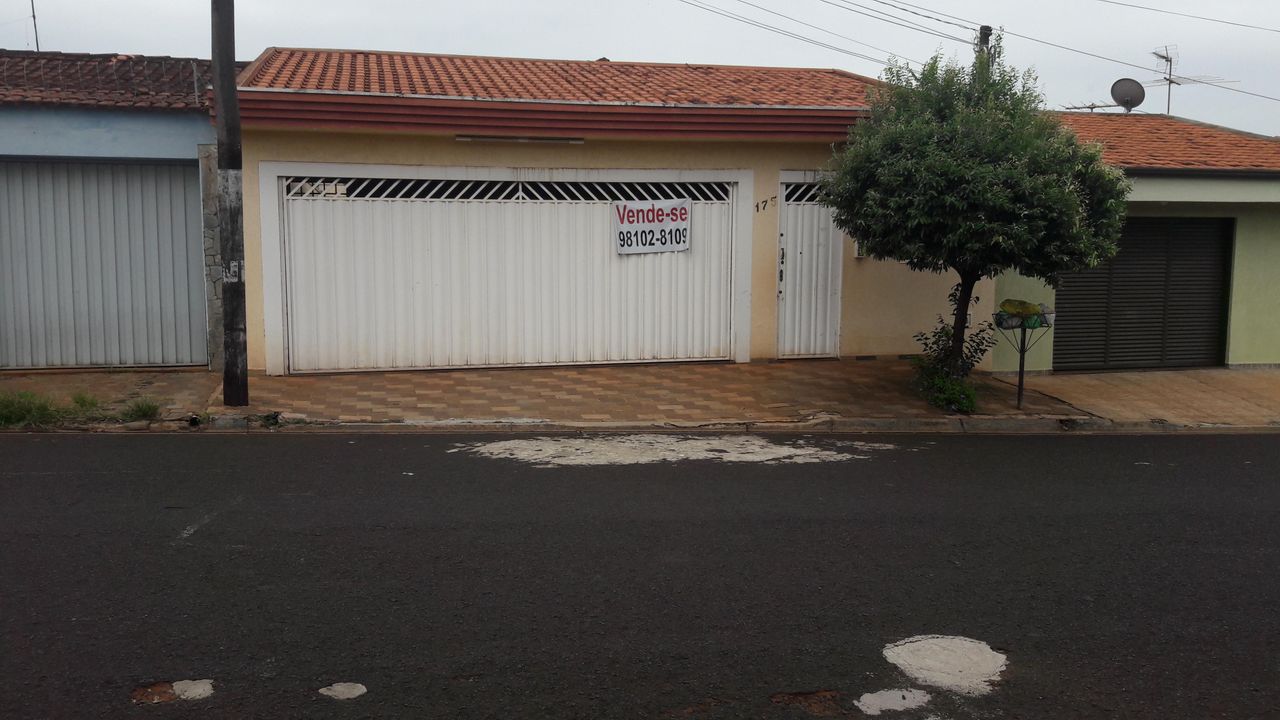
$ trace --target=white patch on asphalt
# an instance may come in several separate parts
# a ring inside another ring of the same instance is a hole
[[[195,523],[186,527],[183,530],[174,541],[174,545],[180,543],[188,539],[198,530],[207,524],[220,514],[224,512],[244,500],[244,496],[242,495],[237,497],[225,507],[207,514]]]
[[[887,443],[877,443],[858,441],[854,441],[840,444],[847,444],[861,451],[889,451],[898,449],[898,445]]]
[[[404,476],[413,476],[416,474],[412,472],[402,472],[401,474]]]
[[[358,683],[342,682],[338,682],[318,690],[319,694],[338,700],[348,700],[356,698],[366,693],[368,689],[363,685]]]
[[[864,714],[874,716],[886,711],[898,711],[914,709],[921,707],[928,703],[931,698],[929,693],[921,690],[911,689],[890,689],[876,692],[863,694],[854,704]]]
[[[576,437],[548,437],[472,443],[458,447],[487,457],[525,461],[540,467],[643,464],[678,461],[699,460],[772,464],[833,462],[870,457],[817,447],[802,441],[786,444],[753,435],[683,436],[659,434]],[[861,443],[859,449],[889,449],[893,447],[881,444]]]
[[[953,636],[928,635],[909,638],[886,646],[883,650],[884,657],[917,682],[929,686],[942,688],[966,695],[974,696],[988,694],[1006,666],[1006,656],[991,649],[986,643],[968,638]]]
[[[172,682],[172,688],[178,700],[200,700],[210,697],[213,693],[213,682],[210,678],[200,680],[183,680]]]

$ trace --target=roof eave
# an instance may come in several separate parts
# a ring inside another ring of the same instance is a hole
[[[320,93],[275,93],[244,89],[239,93],[241,116],[244,127],[314,129],[347,131],[388,130],[436,135],[467,134],[518,137],[664,138],[671,139],[747,139],[788,142],[832,142],[846,138],[848,127],[866,114],[858,108],[813,108],[673,106],[587,104],[544,102],[502,102],[487,100]]]
[[[1193,167],[1146,167],[1125,167],[1124,171],[1128,176],[1139,177],[1200,178],[1276,180],[1280,178],[1280,168],[1215,168]]]
[[[252,86],[238,86],[237,93],[268,93],[298,96],[326,96],[360,98],[375,98],[388,100],[443,101],[512,104],[555,105],[597,107],[618,107],[688,109],[786,111],[828,111],[869,113],[869,107],[860,105],[804,105],[748,104],[680,103],[658,103],[568,100],[562,99],[514,98],[396,93],[366,92],[339,90],[322,90],[287,88],[268,88]]]

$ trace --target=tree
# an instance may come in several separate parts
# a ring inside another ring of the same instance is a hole
[[[832,208],[836,225],[858,240],[862,251],[871,257],[903,261],[914,270],[938,273],[954,271],[959,277],[946,370],[961,377],[966,321],[976,282],[1011,269],[1056,287],[1063,273],[1084,269],[1114,257],[1125,214],[1125,202],[1130,187],[1121,170],[1103,163],[1100,146],[1083,144],[1045,108],[1033,72],[1021,73],[1004,63],[1001,39],[997,37],[989,50],[980,51],[971,66],[962,66],[936,56],[917,73],[904,64],[892,63],[883,74],[884,83],[872,93],[870,117],[851,127],[847,144],[837,150],[823,185],[823,202]]]

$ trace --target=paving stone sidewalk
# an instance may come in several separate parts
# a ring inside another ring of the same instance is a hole
[[[134,398],[148,397],[163,403],[168,420],[200,415],[282,415],[286,422],[392,424],[442,428],[633,428],[733,426],[761,429],[800,427],[816,429],[1043,431],[1066,429],[1173,429],[1179,427],[1280,427],[1280,370],[1208,370],[1045,375],[1029,377],[1025,408],[1016,409],[1013,378],[975,375],[979,399],[979,415],[960,418],[927,406],[912,387],[912,369],[906,361],[809,360],[742,364],[694,363],[579,367],[361,373],[272,377],[257,373],[251,376],[251,408],[223,408],[219,375],[200,371],[141,371],[0,373],[0,391],[31,391],[67,404],[75,392],[87,392],[102,401],[107,410],[118,409]]]
[[[1170,371],[1080,373],[1031,376],[1026,386],[1118,423],[1164,422],[1179,425],[1280,426],[1280,369],[1236,369],[1214,368]]]
[[[927,406],[911,386],[913,371],[906,361],[862,361],[809,360],[742,364],[700,363],[388,373],[359,373],[280,377],[258,375],[251,378],[251,398],[257,412],[276,411],[300,414],[309,419],[350,422],[471,423],[643,424],[788,423],[826,416],[888,419],[945,417],[945,413]],[[978,378],[982,414],[1005,416],[1031,415],[1076,416],[1083,414],[1059,401],[1034,393],[1028,395],[1022,412],[1015,408],[1012,387],[988,378]]]

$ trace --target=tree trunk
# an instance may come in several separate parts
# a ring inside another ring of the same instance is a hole
[[[946,369],[954,377],[962,377],[965,373],[963,366],[964,351],[968,316],[975,287],[979,277],[962,274],[959,286],[959,291],[954,310],[955,312],[952,329],[951,343],[946,362]]]

